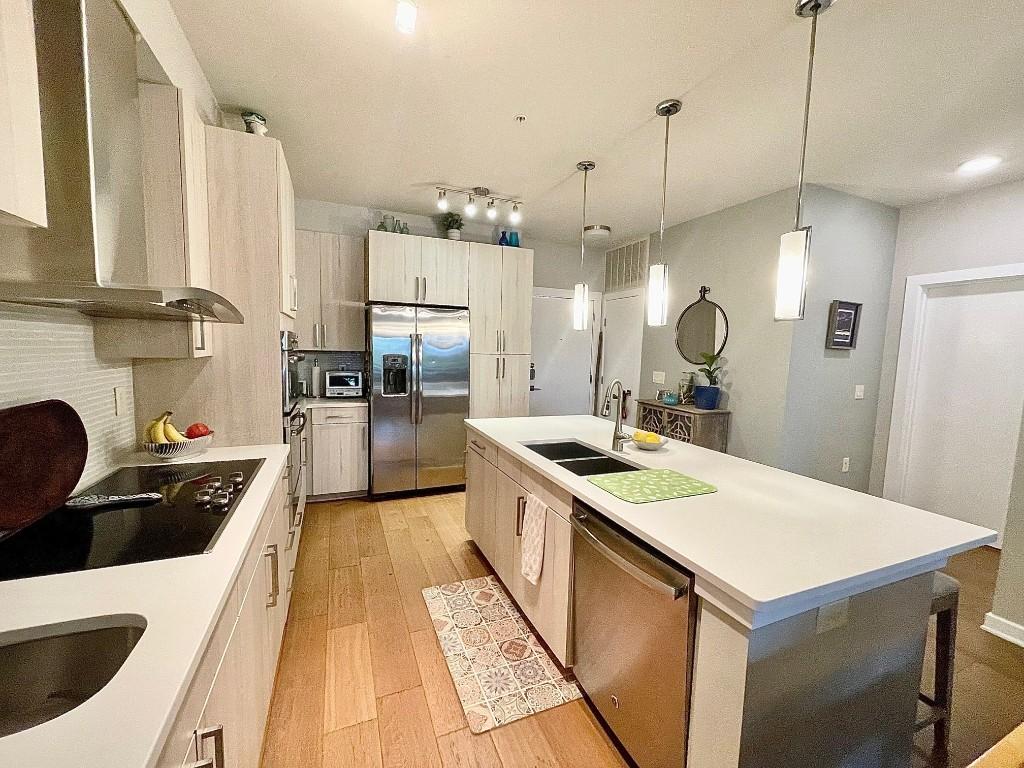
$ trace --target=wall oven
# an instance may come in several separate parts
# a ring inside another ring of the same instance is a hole
[[[304,354],[297,351],[298,343],[298,337],[294,332],[285,331],[280,333],[282,401],[282,412],[286,418],[295,410],[299,399],[302,395],[298,370],[298,363],[304,359]]]

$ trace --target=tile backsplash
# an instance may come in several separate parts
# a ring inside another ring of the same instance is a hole
[[[331,370],[364,371],[364,385],[365,383],[365,367],[366,353],[358,351],[304,351],[305,359],[298,364],[299,379],[310,383],[310,394],[312,390],[311,386],[312,368],[314,360],[318,360],[321,373]]]
[[[84,422],[89,438],[89,455],[79,488],[90,484],[120,465],[135,448],[135,434],[132,368],[130,360],[102,361],[96,357],[92,322],[75,312],[23,310],[0,306],[0,408],[47,399],[61,399],[73,406]],[[115,386],[121,392],[119,412],[115,415]]]

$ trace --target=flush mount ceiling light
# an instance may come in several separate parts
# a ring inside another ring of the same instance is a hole
[[[513,205],[507,219],[511,225],[518,225],[522,220],[522,214],[520,208],[524,203],[520,200],[493,194],[489,188],[480,186],[469,188],[464,188],[441,185],[434,187],[438,194],[437,208],[444,213],[450,209],[449,193],[456,195],[465,195],[467,199],[463,212],[467,218],[473,218],[478,212],[477,198],[488,200],[485,210],[486,218],[490,221],[497,221],[500,213],[499,202]]]
[[[656,105],[656,115],[665,118],[661,214],[659,232],[659,263],[649,265],[647,300],[647,322],[649,326],[658,327],[667,325],[668,303],[668,269],[664,257],[664,237],[667,196],[667,172],[671,118],[681,110],[681,102],[677,99],[667,99]]]
[[[796,16],[811,19],[811,29],[804,109],[799,171],[797,189],[797,200],[794,229],[781,236],[776,281],[775,320],[803,320],[811,239],[811,227],[802,227],[802,205],[808,132],[818,16],[832,5],[834,0],[801,0],[796,7]]]
[[[395,24],[399,32],[406,34],[414,34],[417,15],[417,5],[411,0],[398,0],[396,8]]]
[[[589,287],[583,279],[583,274],[585,259],[587,196],[588,173],[596,168],[596,164],[592,161],[582,161],[577,164],[577,169],[583,172],[583,199],[581,225],[581,251],[580,274],[581,280],[574,285],[573,304],[573,326],[574,330],[584,331],[588,329],[589,319]]]
[[[999,157],[990,155],[983,155],[962,163],[957,170],[958,175],[970,177],[986,173],[993,170],[1001,164],[1003,160]]]
[[[611,233],[611,229],[608,225],[598,224],[584,226],[584,236],[588,241],[597,242],[609,240]]]

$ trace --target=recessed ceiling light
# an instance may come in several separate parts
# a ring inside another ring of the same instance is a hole
[[[1002,163],[1002,158],[995,156],[987,155],[983,155],[964,162],[957,168],[957,173],[962,176],[973,176],[982,174],[990,171],[994,169]]]
[[[417,15],[417,5],[411,0],[398,0],[397,4],[395,21],[397,30],[405,34],[414,34]]]

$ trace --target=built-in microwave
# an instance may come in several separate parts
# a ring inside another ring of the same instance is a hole
[[[326,386],[325,391],[326,397],[363,397],[363,372],[343,371],[327,371],[325,375]]]

